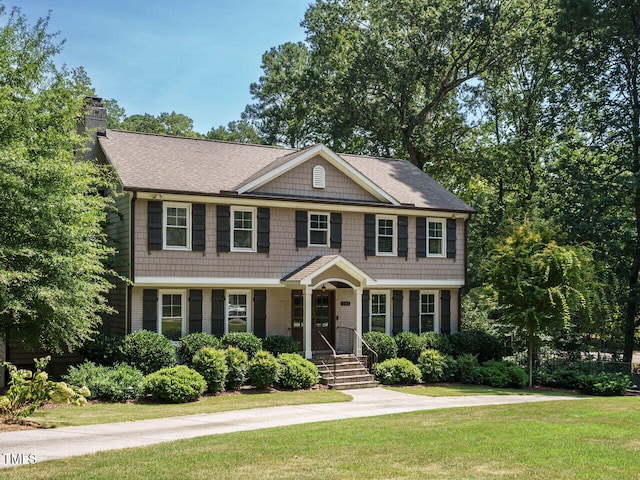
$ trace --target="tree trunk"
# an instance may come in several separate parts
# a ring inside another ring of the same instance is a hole
[[[534,334],[531,330],[528,333],[528,370],[529,376],[528,385],[530,388],[533,387],[533,366],[534,344]]]

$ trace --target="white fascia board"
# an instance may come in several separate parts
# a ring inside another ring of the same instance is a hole
[[[280,279],[270,278],[235,278],[213,277],[136,277],[134,282],[135,286],[174,287],[190,286],[191,287],[216,287],[223,286],[228,288],[237,287],[247,287],[251,286],[262,287],[278,287],[282,286]]]
[[[396,287],[413,288],[411,287],[420,288],[428,287],[435,288],[458,287],[462,288],[465,284],[464,280],[432,280],[426,279],[422,280],[398,279],[379,279],[381,280],[376,280],[372,283],[367,283],[367,286],[379,288],[392,288]]]
[[[359,280],[364,284],[367,285],[375,280],[356,266],[343,257],[338,255],[337,257],[326,264],[303,279],[299,283],[302,285],[311,285],[312,278],[315,278],[334,266],[338,266],[340,268],[346,273]]]

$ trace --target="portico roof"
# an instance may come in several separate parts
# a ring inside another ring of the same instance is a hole
[[[376,283],[372,277],[341,255],[326,255],[324,256],[318,256],[312,259],[284,277],[282,281],[287,284],[302,285],[313,286],[322,274],[335,267],[341,270],[347,275],[357,280],[361,286]]]

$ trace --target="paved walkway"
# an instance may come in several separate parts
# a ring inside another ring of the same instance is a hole
[[[0,433],[0,468],[21,463],[31,463],[110,450],[142,446],[188,438],[316,422],[383,415],[431,409],[537,402],[555,400],[569,400],[575,397],[561,397],[530,395],[497,395],[442,397],[428,397],[395,392],[379,388],[343,391],[354,398],[351,402],[274,407],[138,421],[121,423],[33,430]]]

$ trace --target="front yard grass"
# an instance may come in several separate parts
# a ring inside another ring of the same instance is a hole
[[[384,388],[402,393],[433,397],[460,396],[493,395],[539,395],[562,396],[583,396],[583,394],[561,391],[500,388],[469,385],[424,385],[397,387],[386,387]]]
[[[310,424],[198,438],[133,449],[107,452],[3,470],[4,479],[101,479],[122,478],[133,479],[218,478],[247,480],[268,478],[289,479],[515,479],[593,480],[619,478],[637,478],[640,471],[640,442],[637,435],[640,422],[640,397],[619,397],[582,400],[435,410],[377,417]]]

